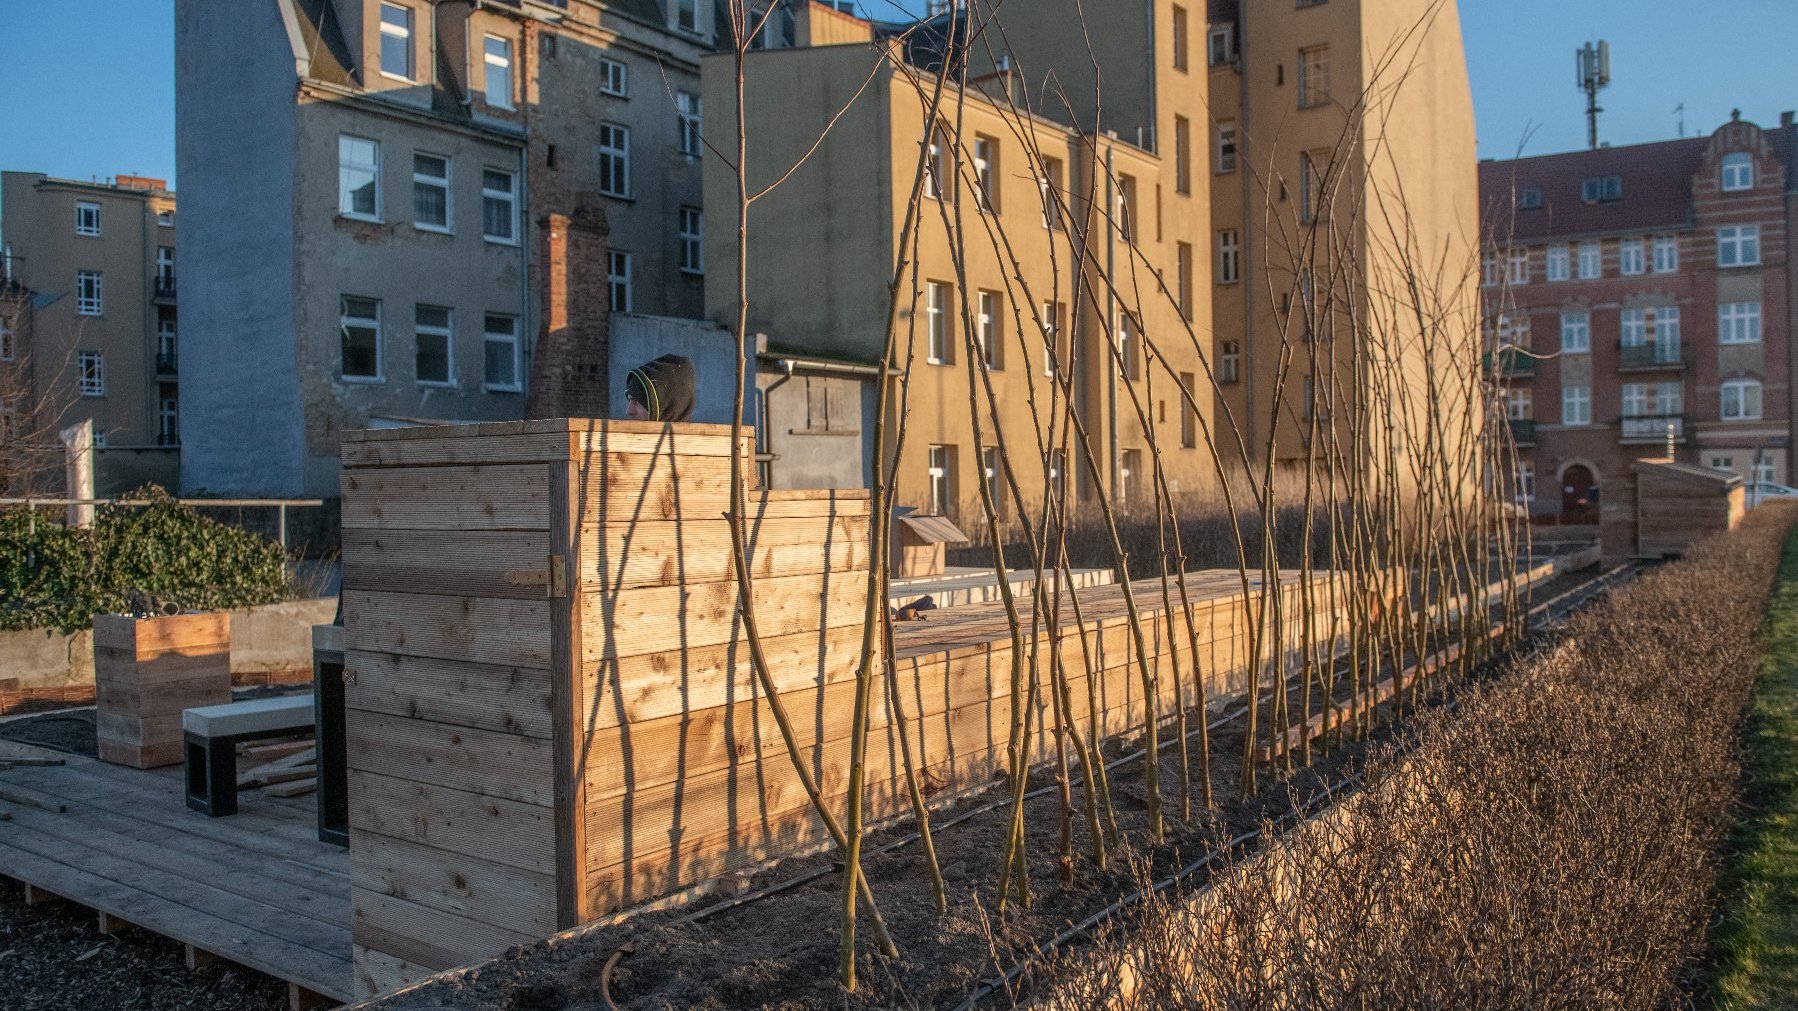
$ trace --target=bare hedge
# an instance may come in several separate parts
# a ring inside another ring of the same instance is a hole
[[[1685,1006],[1685,980],[1703,952],[1717,870],[1716,856],[1738,783],[1738,729],[1754,683],[1766,601],[1792,510],[1758,509],[1738,532],[1704,542],[1683,561],[1651,572],[1573,620],[1568,635],[1460,697],[1458,708],[1423,717],[1415,750],[1382,761],[1357,799],[1230,871],[1200,895],[1162,899],[1145,917],[1060,973],[1054,1005],[1171,1009],[1632,1009]]]

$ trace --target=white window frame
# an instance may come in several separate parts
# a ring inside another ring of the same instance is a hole
[[[353,383],[380,383],[385,381],[384,368],[384,329],[382,323],[384,308],[382,300],[364,296],[340,295],[340,341],[339,374],[342,381]],[[373,375],[350,374],[343,370],[345,364],[341,341],[352,325],[371,326],[374,332],[374,351],[373,355],[375,370]],[[373,304],[374,316],[351,315],[348,303],[352,299]]]
[[[419,230],[447,234],[453,234],[453,165],[449,156],[426,151],[415,150],[413,176],[414,191],[413,210],[413,226]],[[418,194],[421,189],[436,189],[441,192],[443,201],[443,224],[423,223],[419,217]],[[418,161],[420,157],[440,160],[443,165],[443,175],[439,177],[426,174],[420,171]]]
[[[523,391],[522,368],[517,316],[494,312],[485,312],[483,316],[483,353],[482,357],[483,379],[482,387],[484,391],[517,393]],[[508,383],[495,383],[486,373],[489,358],[488,347],[496,343],[509,345],[511,361],[512,381]],[[508,322],[509,329],[504,331],[493,329],[495,319]]]
[[[76,283],[77,315],[92,317],[104,316],[103,272],[78,269]]]
[[[946,365],[953,363],[953,355],[948,341],[950,304],[949,286],[946,282],[926,281],[927,364]]]
[[[925,197],[941,200],[945,191],[943,184],[946,176],[946,167],[944,163],[944,143],[938,131],[933,131],[928,139],[923,190]]]
[[[1717,231],[1717,250],[1718,266],[1723,268],[1757,266],[1761,263],[1759,224],[1720,226]]]
[[[105,379],[104,354],[100,351],[79,351],[78,355],[77,386],[79,395],[86,397],[103,397],[105,393]]]
[[[1043,376],[1054,377],[1057,371],[1057,343],[1059,336],[1059,317],[1058,304],[1053,301],[1044,301],[1041,306],[1041,325],[1044,336],[1044,361]]]
[[[677,124],[680,152],[689,158],[698,158],[703,156],[702,127],[702,101],[699,95],[684,90],[676,93],[677,107]]]
[[[1725,346],[1759,344],[1763,339],[1762,303],[1758,301],[1718,303],[1718,343]]]
[[[618,60],[603,56],[599,58],[600,70],[600,94],[616,97],[629,97],[629,88],[628,65]]]
[[[380,141],[350,134],[339,134],[339,215],[350,219],[374,222],[383,221],[382,151]],[[364,187],[350,185],[362,174],[366,174],[373,187],[373,213],[355,209],[355,193]],[[372,155],[372,161],[365,161],[360,158],[364,146]]]
[[[1720,384],[1719,393],[1720,421],[1746,421],[1761,420],[1764,408],[1762,383],[1758,380],[1743,378],[1725,380]],[[1749,410],[1748,399],[1753,400],[1753,410]]]
[[[703,214],[698,207],[682,206],[677,210],[680,248],[680,270],[686,274],[704,275],[703,229]]]
[[[1567,386],[1562,388],[1562,425],[1568,427],[1585,427],[1591,424],[1590,386]]]
[[[1682,330],[1681,309],[1676,306],[1659,306],[1651,308],[1653,320],[1653,341],[1664,349],[1663,355],[1671,353],[1675,358],[1682,339]]]
[[[982,289],[977,292],[976,303],[976,335],[982,360],[982,367],[989,370],[1002,367],[1000,360],[1001,349],[999,345],[1002,304],[998,292]]]
[[[1578,247],[1578,277],[1582,280],[1596,279],[1602,277],[1602,248],[1599,241],[1582,241]]]
[[[1229,174],[1236,172],[1239,153],[1237,126],[1235,120],[1226,120],[1218,122],[1215,134],[1215,174]]]
[[[175,227],[175,212],[171,210],[166,210],[157,213],[157,222],[160,227]]]
[[[454,350],[454,313],[452,307],[423,304],[416,304],[414,318],[414,378],[419,386],[450,388],[457,386],[456,365]],[[424,379],[417,371],[418,349],[425,338],[442,339],[444,347],[445,379]],[[444,321],[441,325],[419,323],[419,314],[425,310],[442,311]]]
[[[1562,353],[1591,353],[1591,315],[1589,311],[1578,311],[1570,310],[1561,312],[1561,343],[1560,348]]]
[[[600,177],[599,192],[607,196],[629,199],[632,193],[630,129],[624,125],[610,122],[601,122],[600,127],[599,155],[600,161]]]
[[[1037,179],[1041,196],[1043,225],[1045,229],[1052,230],[1056,228],[1059,215],[1058,195],[1061,185],[1062,163],[1059,159],[1046,158],[1042,159],[1042,172]]]
[[[1621,240],[1619,244],[1619,274],[1625,276],[1637,276],[1646,273],[1646,264],[1643,239],[1639,238]]]
[[[1620,310],[1620,344],[1624,347],[1641,347],[1647,343],[1647,318],[1645,309],[1632,307]]]
[[[1530,257],[1527,249],[1518,250],[1515,249],[1508,251],[1506,261],[1506,282],[1514,286],[1519,286],[1529,284],[1531,278]]]
[[[160,445],[179,445],[179,404],[178,397],[158,396],[158,440]]]
[[[1510,387],[1505,394],[1505,415],[1508,420],[1529,420],[1533,418],[1533,391],[1528,387]]]
[[[982,212],[992,212],[996,204],[994,189],[994,162],[996,158],[996,140],[976,134],[972,151],[972,162],[974,170],[976,187],[975,196],[976,208]]]
[[[1568,246],[1563,244],[1547,247],[1545,260],[1546,280],[1550,282],[1565,282],[1571,280],[1571,254]]]
[[[608,251],[608,281],[611,312],[629,313],[633,311],[632,264],[631,254],[627,251],[613,249]]]
[[[496,108],[510,110],[514,108],[514,60],[511,40],[491,34],[483,34],[482,46],[484,72],[483,93],[487,104]],[[495,89],[496,76],[504,87]],[[497,53],[493,51],[493,43],[502,50]]]
[[[415,37],[416,12],[409,6],[387,0],[381,0],[378,14],[380,45],[378,60],[381,76],[410,83],[417,79],[417,67]],[[403,72],[391,70],[387,65],[387,43],[390,38],[403,42],[405,49]],[[397,12],[404,17],[404,25],[396,25],[389,22],[386,15],[390,12]]]
[[[1753,478],[1756,483],[1770,484],[1775,482],[1777,468],[1775,459],[1769,456],[1755,459],[1751,462],[1751,469],[1753,473]]]
[[[1656,236],[1653,242],[1653,273],[1663,274],[1677,272],[1679,264],[1679,250],[1677,236]]]
[[[1755,186],[1755,173],[1752,153],[1747,152],[1732,152],[1723,156],[1720,165],[1720,189],[1724,192],[1738,192],[1750,190]]]
[[[502,245],[518,245],[517,175],[513,170],[487,166],[482,169],[482,231],[484,241]],[[488,207],[490,203],[495,205],[504,204],[506,208],[507,235],[488,230]],[[489,186],[488,173],[505,177],[508,181],[508,189],[502,190]]]
[[[993,509],[997,515],[1004,516],[1004,499],[1002,495],[1002,472],[998,447],[988,446],[982,448],[982,470]]]
[[[1502,279],[1500,258],[1496,252],[1487,252],[1482,254],[1481,271],[1481,282],[1483,287],[1497,287]]]
[[[1536,502],[1536,475],[1533,461],[1522,460],[1517,463],[1516,476],[1516,499],[1519,504],[1527,505]]]
[[[1218,232],[1218,284],[1235,284],[1241,281],[1241,242],[1239,229],[1225,229]]]
[[[1207,46],[1208,66],[1218,66],[1236,62],[1235,32],[1234,25],[1225,24],[1210,28],[1207,35]]]
[[[1622,383],[1621,392],[1621,415],[1625,418],[1641,418],[1654,416],[1658,413],[1655,409],[1655,400],[1651,383]]]
[[[1712,469],[1734,472],[1735,470],[1733,459],[1733,455],[1710,454],[1707,465]]]
[[[940,515],[949,515],[955,510],[955,503],[951,500],[954,494],[953,447],[946,445],[930,445],[927,456],[927,473],[929,481],[930,508]]]
[[[102,206],[99,202],[83,201],[75,201],[75,235],[96,237],[102,235]]]

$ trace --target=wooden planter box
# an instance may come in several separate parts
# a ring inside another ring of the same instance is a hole
[[[180,764],[183,759],[182,710],[231,702],[230,615],[221,611],[139,619],[114,615],[97,615],[93,623],[98,756],[105,761],[141,768]]]

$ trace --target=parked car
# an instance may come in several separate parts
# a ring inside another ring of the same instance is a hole
[[[1780,500],[1798,500],[1798,488],[1770,482],[1749,482],[1746,486],[1746,499],[1748,508],[1752,508],[1765,501]]]

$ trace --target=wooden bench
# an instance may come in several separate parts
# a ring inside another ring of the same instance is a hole
[[[235,814],[237,809],[236,745],[248,741],[310,733],[314,725],[314,703],[311,694],[253,700],[184,710],[182,716],[185,750],[186,805],[212,817]]]

